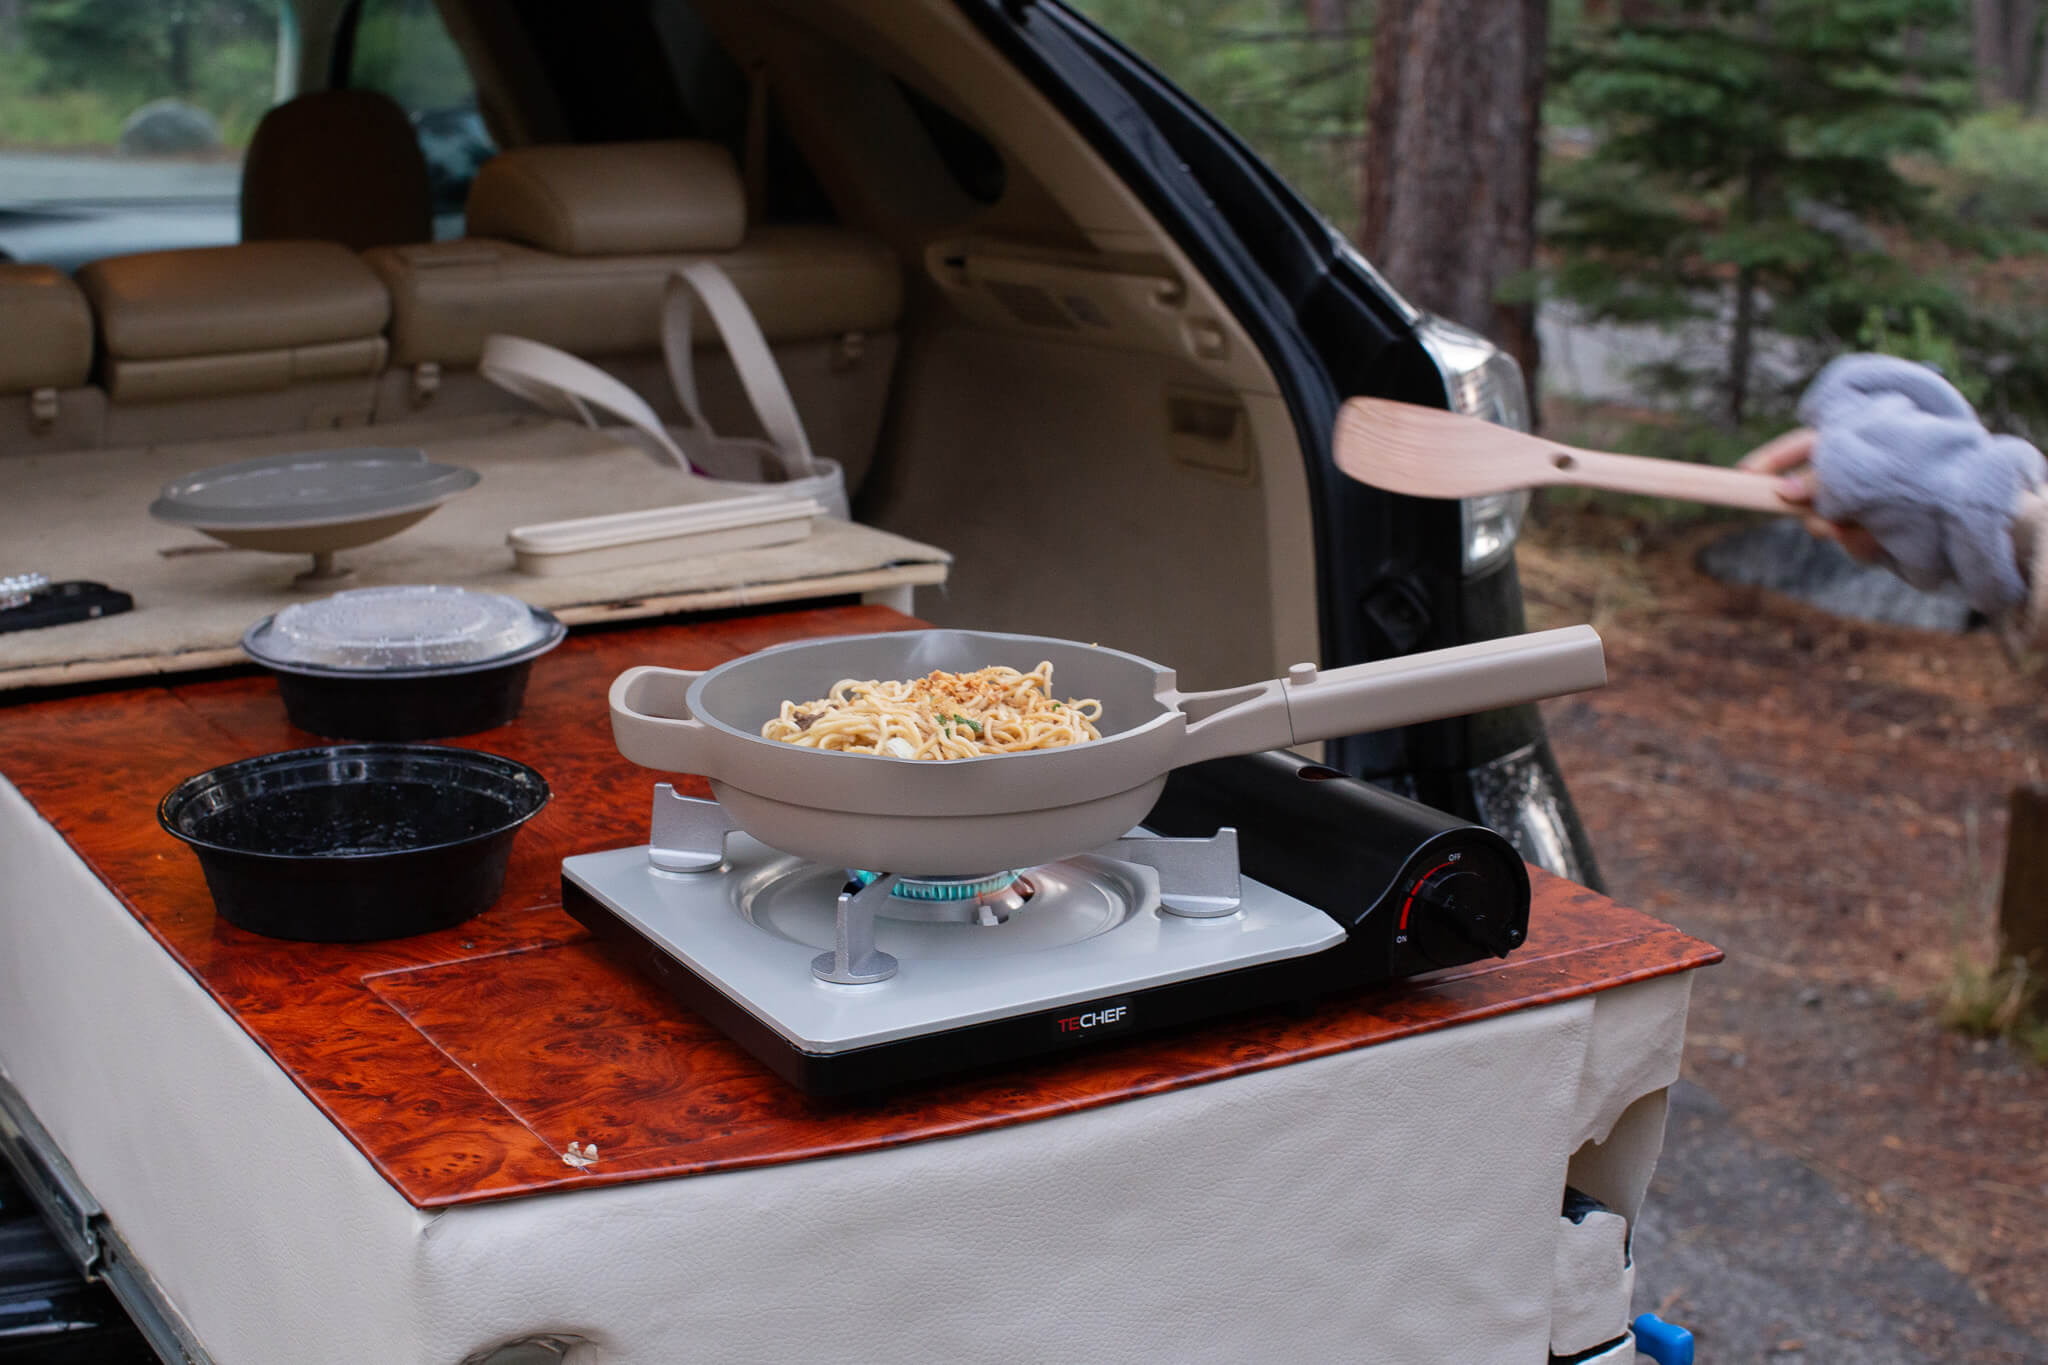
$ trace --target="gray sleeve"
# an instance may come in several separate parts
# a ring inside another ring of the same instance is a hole
[[[1830,520],[1859,523],[1872,533],[1906,581],[1930,589],[1958,582],[1973,605],[1990,616],[2011,610],[2023,600],[2028,588],[2017,567],[2010,525],[2020,496],[2048,480],[2048,464],[2034,447],[2017,438],[1987,433],[1959,392],[1931,370],[1890,356],[1843,356],[1826,367],[1801,400],[1800,414],[1819,431],[1812,463],[1819,484],[1814,509]]]

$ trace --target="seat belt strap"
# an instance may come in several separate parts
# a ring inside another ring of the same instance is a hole
[[[693,296],[702,302],[715,331],[720,334],[749,401],[790,479],[813,474],[813,453],[792,396],[755,317],[724,271],[709,261],[687,265],[671,276],[665,288],[662,319],[662,344],[672,386],[692,426],[710,432],[701,410],[694,374],[693,339]]]

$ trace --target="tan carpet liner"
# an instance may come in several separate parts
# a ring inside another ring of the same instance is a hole
[[[168,480],[196,469],[285,451],[373,444],[422,446],[434,460],[475,469],[483,481],[400,535],[338,556],[355,574],[338,588],[394,583],[453,583],[505,592],[554,611],[573,624],[943,582],[951,555],[930,545],[862,526],[822,520],[809,538],[789,544],[580,575],[540,579],[517,572],[504,536],[513,526],[690,501],[702,491],[620,438],[549,418],[494,416],[171,446],[16,456],[0,462],[8,487],[0,508],[0,572],[40,571],[55,579],[92,579],[126,590],[137,599],[134,612],[94,621],[0,635],[0,689],[180,671],[242,661],[239,638],[252,622],[306,596],[290,584],[311,559],[230,549],[196,532],[152,520],[146,509]]]

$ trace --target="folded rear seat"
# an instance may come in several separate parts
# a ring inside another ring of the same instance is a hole
[[[390,300],[377,275],[346,247],[327,241],[265,241],[222,247],[144,253],[103,259],[84,266],[77,276],[100,321],[101,377],[110,397],[107,442],[350,424],[370,420],[377,376],[385,363]],[[226,399],[255,394],[277,394],[270,402],[241,402],[206,416],[183,410],[190,400]]]
[[[854,480],[869,462],[885,396],[903,295],[901,265],[883,242],[841,228],[815,225],[747,225],[742,185],[726,150],[712,143],[671,141],[580,146],[539,146],[503,152],[480,169],[467,202],[468,238],[439,243],[374,248],[364,256],[390,290],[393,374],[384,381],[377,418],[390,421],[433,403],[451,410],[513,401],[467,382],[488,334],[507,333],[547,343],[608,367],[671,417],[676,413],[659,360],[661,307],[666,280],[681,264],[711,259],[725,270],[755,313],[783,368],[818,453],[841,460]],[[712,421],[746,430],[723,357],[698,357]],[[700,316],[692,328],[702,346],[716,347],[716,332]]]
[[[69,276],[49,266],[0,263],[0,452],[77,448],[96,444],[104,396],[88,386],[94,346],[93,318],[85,296]]]

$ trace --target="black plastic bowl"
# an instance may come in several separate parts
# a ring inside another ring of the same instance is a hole
[[[283,939],[350,942],[402,937],[450,927],[483,911],[499,896],[513,840],[521,826],[545,806],[551,793],[542,774],[524,764],[492,754],[429,745],[365,744],[294,750],[239,761],[187,778],[164,797],[157,813],[165,830],[194,847],[219,914],[244,929]]]

